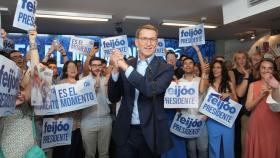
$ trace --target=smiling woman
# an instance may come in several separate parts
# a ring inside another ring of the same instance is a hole
[[[280,154],[279,148],[280,144],[280,123],[279,125],[280,119],[280,112],[272,112],[267,103],[267,98],[271,90],[270,85],[265,81],[265,77],[268,73],[278,79],[275,63],[270,59],[262,59],[258,68],[260,79],[258,81],[251,83],[249,87],[248,94],[246,102],[246,108],[252,111],[250,117],[248,124],[248,127],[246,132],[245,147],[246,148],[244,157],[249,158],[260,158],[265,157],[274,158],[278,158]]]
[[[73,126],[72,131],[71,144],[69,145],[60,146],[56,147],[53,148],[53,158],[80,158],[84,157],[84,153],[82,144],[82,140],[80,128],[81,120],[81,109],[77,111],[69,112],[62,114],[57,115],[57,117],[69,117],[73,118]],[[60,79],[59,84],[65,83],[69,83],[74,84],[79,80],[78,68],[76,63],[70,60],[63,65],[61,80]],[[66,106],[74,104],[79,98],[70,98],[75,100],[63,100],[65,104],[62,106]]]

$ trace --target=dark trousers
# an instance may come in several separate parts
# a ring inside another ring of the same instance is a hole
[[[53,158],[84,158],[85,154],[84,152],[82,139],[80,129],[77,129],[73,131],[72,130],[71,145],[58,146],[53,148]]]
[[[126,144],[122,146],[117,146],[116,150],[116,154],[117,158],[158,158],[159,156],[159,155],[152,152],[149,148],[144,138],[140,125],[132,125],[131,124],[129,137]]]
[[[235,134],[234,138],[235,138],[234,142],[235,152],[235,158],[240,158],[242,157],[241,152],[242,148],[241,150],[242,143],[241,145],[242,141],[241,143],[241,120],[242,114],[239,114],[236,119],[235,122]]]

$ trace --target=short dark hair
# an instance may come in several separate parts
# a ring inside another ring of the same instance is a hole
[[[14,50],[10,50],[9,52],[10,54],[13,53],[17,52],[22,53],[20,51],[16,50],[12,49]]]
[[[98,60],[99,61],[102,63],[102,59],[98,57],[92,57],[89,61],[89,65],[91,65],[92,61]]]
[[[181,62],[184,57],[189,57],[186,55],[181,55],[179,59]]]
[[[171,50],[168,50],[165,57],[166,57],[167,60],[167,56],[170,54],[173,54],[177,59],[177,56],[175,52]]]
[[[74,60],[75,63],[78,64],[76,63],[81,63],[83,61],[79,60]]]
[[[192,60],[192,61],[194,64],[195,66],[195,62],[194,59],[188,56],[185,56],[185,58],[182,63],[183,65],[185,61],[188,60]]]
[[[102,64],[106,64],[107,66],[107,60],[106,60],[102,58],[101,61]]]
[[[74,61],[68,60],[64,65],[62,69],[62,74],[61,79],[65,79],[68,78],[67,69],[68,65],[71,63],[73,63],[76,67],[78,72],[78,67],[76,63]],[[76,81],[79,80],[79,75],[77,72],[77,75],[75,77]]]
[[[0,50],[0,55],[7,57],[6,58],[10,59],[10,55],[3,50]]]
[[[47,65],[51,64],[55,64],[56,65],[57,64],[55,58],[49,58],[47,61]]]

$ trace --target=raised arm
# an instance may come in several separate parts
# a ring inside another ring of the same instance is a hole
[[[246,93],[247,89],[249,85],[249,78],[250,70],[244,70],[246,69],[242,66],[239,66],[241,71],[243,72],[240,72],[244,75],[243,78],[242,82],[238,85],[236,87],[236,92],[238,97],[243,97]]]
[[[195,50],[198,56],[200,64],[201,64],[201,67],[202,69],[205,68],[205,64],[206,64],[204,61],[203,56],[198,46],[194,44],[192,46]]]
[[[30,48],[30,52],[31,66],[35,66],[33,65],[38,64],[40,63],[39,58],[39,56],[37,46],[36,39],[37,35],[37,31],[35,30],[31,30],[33,31],[29,31],[29,40]]]
[[[36,40],[37,35],[37,31],[35,30],[29,31],[29,37],[30,49],[29,53],[30,53],[31,66],[29,70],[27,70],[26,75],[25,73],[24,77],[21,82],[21,86],[24,87],[26,101],[29,101],[31,98],[31,85],[30,80],[31,82],[31,76],[33,71],[34,65],[36,65],[40,63]]]
[[[43,59],[42,62],[47,63],[47,62],[51,55],[56,49],[55,47],[56,47],[54,43],[52,43],[50,48],[49,49],[47,53]]]
[[[58,44],[57,49],[63,57],[63,59],[64,65],[68,60],[67,54],[64,48],[61,44]]]
[[[200,94],[204,93],[207,88],[208,88],[209,84],[209,73],[210,67],[208,63],[204,65],[204,68],[201,67],[202,72],[201,79],[199,85],[199,90]]]
[[[98,52],[98,48],[97,47],[93,47],[90,51],[90,53],[88,53],[85,61],[83,67],[83,76],[87,76],[89,73],[89,62],[92,57],[96,55],[95,54]]]

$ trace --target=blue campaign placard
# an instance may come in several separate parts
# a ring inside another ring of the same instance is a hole
[[[228,98],[229,99],[221,100],[220,98],[221,94],[217,93],[212,87],[210,87],[204,100],[200,107],[199,111],[204,114],[216,121],[230,128],[232,127],[239,112],[242,106],[242,105]]]

